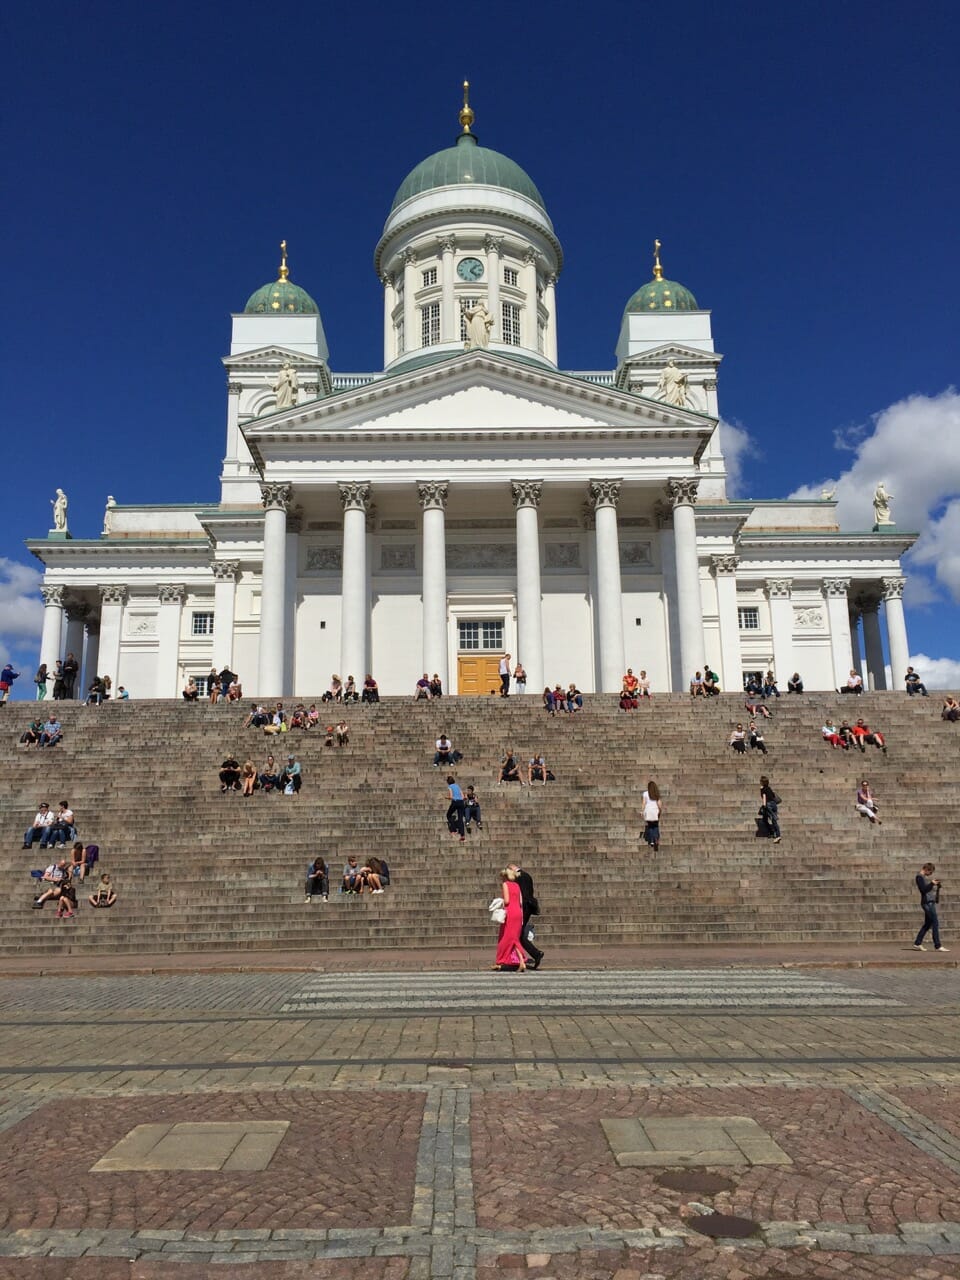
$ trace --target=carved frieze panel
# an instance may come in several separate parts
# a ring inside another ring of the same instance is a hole
[[[623,569],[651,567],[653,562],[651,542],[647,541],[629,541],[620,541],[620,561]]]
[[[381,570],[388,572],[395,571],[408,571],[416,569],[416,548],[414,544],[386,544],[381,547]]]
[[[448,570],[454,571],[473,570],[482,570],[498,572],[516,569],[516,542],[509,543],[478,543],[448,544],[446,548],[446,562]]]
[[[131,638],[146,638],[155,636],[157,632],[157,617],[155,613],[135,613],[127,613],[126,620],[126,633]]]
[[[810,630],[823,628],[825,624],[825,614],[822,608],[816,606],[794,607],[794,627],[799,630]]]
[[[338,546],[322,546],[320,547],[308,547],[306,553],[306,572],[311,573],[342,571],[342,548]]]
[[[579,542],[545,542],[544,547],[544,560],[546,568],[555,570],[576,569],[581,568],[581,550]]]

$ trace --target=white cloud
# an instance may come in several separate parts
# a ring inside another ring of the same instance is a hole
[[[960,661],[949,658],[931,658],[921,653],[910,657],[910,663],[920,675],[923,682],[929,690],[953,690],[960,689]]]
[[[42,572],[29,566],[0,556],[0,649],[5,659],[9,659],[13,651],[22,652],[27,649],[38,647],[42,625],[43,605],[37,594],[42,577]]]
[[[936,396],[914,395],[896,403],[872,418],[872,429],[847,428],[836,434],[837,447],[853,454],[852,464],[837,477],[801,487],[790,496],[797,498],[819,497],[822,489],[835,489],[840,527],[855,530],[873,527],[872,497],[878,482],[883,481],[892,497],[892,513],[898,528],[922,534],[907,559],[907,569],[922,568],[931,570],[937,580],[960,603],[960,394],[951,388]],[[912,587],[910,604],[930,603],[931,589],[920,580]]]
[[[718,432],[720,448],[723,454],[727,476],[726,489],[728,498],[733,499],[742,496],[742,483],[745,457],[754,445],[746,429],[739,425],[725,420],[720,420]]]

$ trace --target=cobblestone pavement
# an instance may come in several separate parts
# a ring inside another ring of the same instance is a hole
[[[753,969],[443,975],[272,973],[5,980],[0,993],[0,1280],[300,1280],[486,1280],[512,1276],[540,1280],[828,1280],[957,1280],[960,1275],[960,1021],[954,971]],[[614,1160],[601,1121],[682,1117],[696,1132],[697,1118],[748,1116],[788,1155],[791,1164],[722,1166],[731,1187],[716,1193],[670,1190],[657,1167],[623,1167]],[[245,1124],[254,1120],[287,1125],[267,1168],[245,1172],[190,1164],[106,1173],[92,1167],[140,1125]],[[750,1220],[752,1236],[710,1240],[696,1230],[695,1218],[716,1212]]]

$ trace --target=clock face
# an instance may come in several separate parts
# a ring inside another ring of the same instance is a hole
[[[478,258],[468,257],[460,261],[457,268],[458,274],[462,280],[472,282],[478,281],[484,275],[484,268],[483,264]]]

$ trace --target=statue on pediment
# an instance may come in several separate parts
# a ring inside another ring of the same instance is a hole
[[[479,301],[471,308],[464,306],[463,312],[466,322],[466,338],[465,349],[489,348],[490,334],[493,324],[493,317],[489,314],[483,301]]]
[[[662,402],[675,407],[687,407],[689,403],[687,384],[687,375],[675,365],[675,361],[671,358],[661,372],[657,387],[657,396]]]
[[[68,502],[66,494],[61,488],[56,488],[56,498],[50,502],[53,508],[53,528],[58,532],[67,532],[67,514]]]
[[[276,394],[276,406],[278,410],[294,406],[297,402],[299,386],[296,370],[291,366],[290,361],[284,361],[276,383],[273,388]]]
[[[103,530],[103,534],[109,534],[112,529],[112,521],[113,511],[117,504],[113,495],[108,495],[104,515]]]

